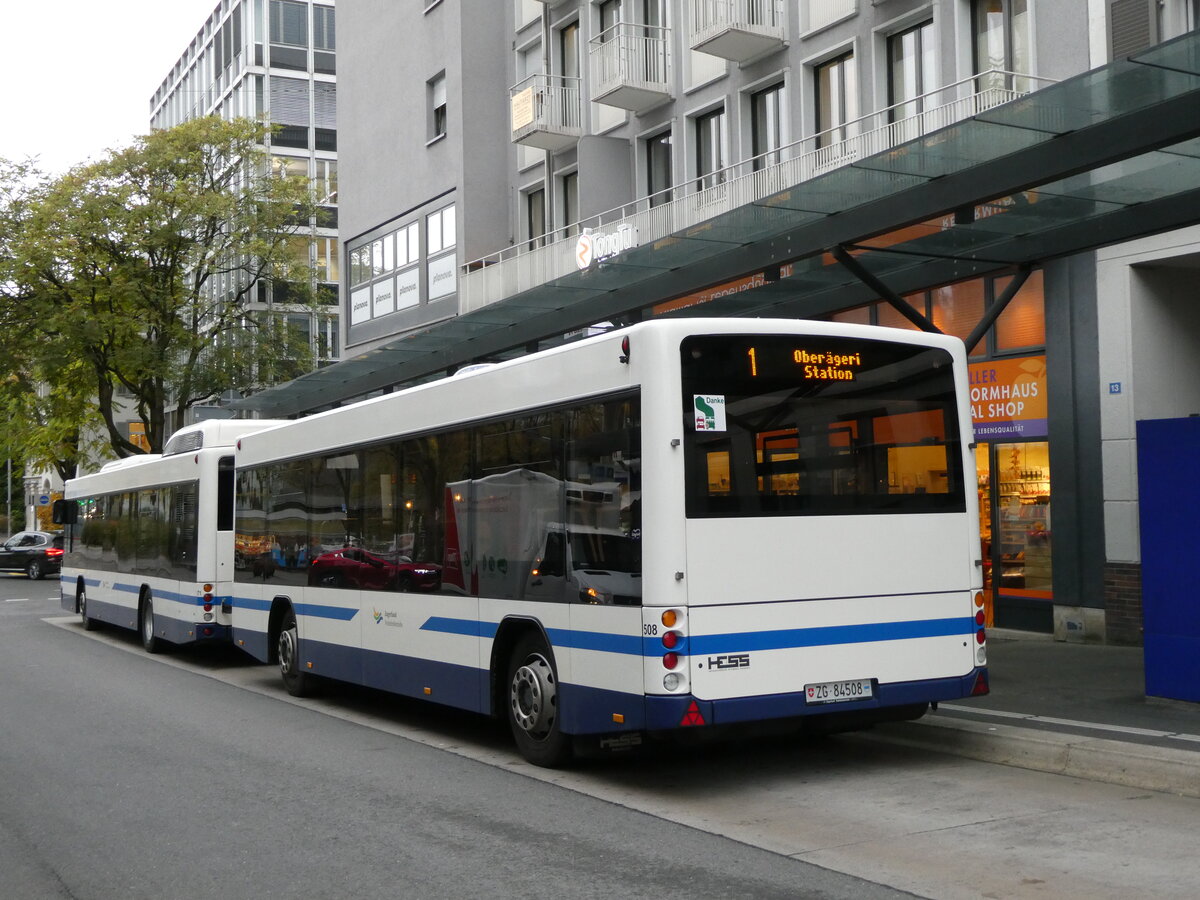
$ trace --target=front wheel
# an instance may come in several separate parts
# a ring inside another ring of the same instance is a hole
[[[26,573],[30,580],[39,580],[43,578],[44,574],[40,560],[34,559],[27,564]]]
[[[517,748],[525,759],[535,765],[552,768],[565,764],[571,757],[571,739],[559,729],[560,716],[557,675],[551,653],[543,640],[537,635],[526,635],[517,644],[510,658],[507,670],[507,716]]]
[[[143,598],[139,613],[141,639],[144,649],[151,654],[159,653],[163,648],[163,641],[155,634],[155,628],[152,595],[147,593]]]
[[[284,616],[278,642],[278,657],[281,675],[285,688],[290,695],[297,697],[311,696],[315,689],[315,678],[301,668],[298,640],[298,628],[294,612],[290,608]]]

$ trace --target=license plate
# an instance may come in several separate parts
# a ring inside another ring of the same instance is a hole
[[[857,679],[853,680],[809,684],[805,686],[806,703],[811,704],[821,704],[836,703],[860,700],[873,697],[872,679]]]

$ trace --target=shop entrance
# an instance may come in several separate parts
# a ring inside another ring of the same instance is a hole
[[[1015,443],[979,443],[975,449],[979,483],[980,517],[984,586],[989,598],[992,624],[999,627],[1048,632],[1053,630],[1051,492],[1048,441],[1028,441]]]

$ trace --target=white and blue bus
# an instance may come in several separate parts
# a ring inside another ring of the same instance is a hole
[[[145,454],[110,462],[98,472],[67,481],[55,518],[66,530],[64,559],[60,576],[62,607],[79,614],[87,630],[102,622],[138,630],[146,650],[157,653],[166,644],[230,639],[229,599],[234,567],[233,498],[235,441],[243,435],[278,423],[271,421],[207,421],[177,431],[160,454]]]
[[[262,552],[239,557],[233,601],[233,639],[260,661],[278,663],[289,692],[303,694],[327,677],[506,718],[521,754],[537,765],[561,765],[581,740],[619,747],[662,732],[774,722],[834,730],[920,716],[933,703],[987,692],[982,580],[965,351],[956,338],[898,330],[794,320],[674,319],[649,322],[245,435],[237,451],[237,533]]]

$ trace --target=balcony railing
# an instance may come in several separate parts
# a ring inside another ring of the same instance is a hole
[[[512,131],[512,142],[528,146],[557,152],[577,143],[582,135],[582,112],[580,78],[540,74],[530,76],[510,89],[510,115]]]
[[[698,179],[694,178],[651,196],[647,196],[573,224],[554,235],[547,235],[545,244],[529,251],[524,244],[465,264],[459,284],[461,310],[470,311],[578,271],[576,235],[585,230],[613,232],[624,225],[636,232],[638,245],[647,245],[724,213],[755,203],[820,175],[939,130],[1029,93],[1035,82],[1051,83],[1051,79],[995,71],[983,73],[840,125],[835,129],[811,136]]]
[[[669,87],[669,28],[620,22],[589,41],[589,66],[593,101],[636,112],[642,112],[671,99]]]
[[[786,47],[786,37],[784,17],[784,0],[692,0],[690,45],[692,49],[740,63],[748,62]]]

